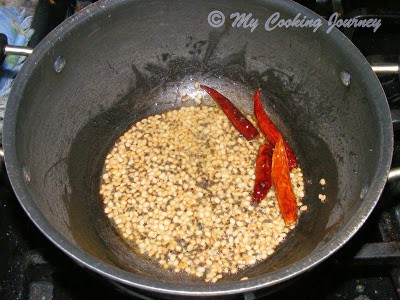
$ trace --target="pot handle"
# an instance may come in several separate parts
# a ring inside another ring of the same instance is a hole
[[[5,57],[8,55],[13,55],[28,56],[33,53],[33,48],[21,46],[14,46],[8,45],[7,35],[0,33],[0,65],[4,62]],[[378,75],[382,75],[399,74],[400,72],[400,65],[395,63],[391,64],[387,63],[376,63],[371,65],[372,70]]]
[[[8,45],[7,35],[0,33],[0,65],[4,62],[6,55],[13,55],[28,56],[33,53],[33,48],[21,46],[14,46]],[[387,63],[376,63],[371,65],[372,70],[378,75],[400,74],[400,65],[395,63],[391,64]]]
[[[393,168],[395,169],[391,169],[388,176],[388,182],[395,181],[395,180],[399,180],[400,178],[400,168]]]
[[[8,45],[7,35],[0,33],[0,66],[4,61],[7,55],[11,55],[28,56],[33,52],[33,48],[21,46],[14,46]]]
[[[371,67],[373,71],[374,71],[376,75],[386,75],[399,74],[400,72],[400,65],[396,63],[391,64],[387,63],[380,63],[378,64],[371,64]]]

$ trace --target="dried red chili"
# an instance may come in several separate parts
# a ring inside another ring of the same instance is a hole
[[[272,183],[271,174],[272,160],[273,150],[269,144],[264,144],[260,146],[257,159],[256,165],[256,169],[255,173],[256,177],[255,182],[253,194],[253,204],[259,204],[266,196],[271,187]]]
[[[204,85],[199,86],[206,91],[218,104],[235,128],[248,140],[254,139],[259,136],[259,132],[249,120],[241,113],[239,109],[234,106],[230,100],[215,90],[211,88]]]
[[[279,208],[286,225],[287,226],[291,226],[296,224],[298,216],[297,213],[297,206],[290,178],[290,171],[285,147],[283,138],[280,136],[275,146],[272,159],[272,181],[276,192]]]
[[[262,106],[262,103],[260,97],[261,89],[258,89],[254,95],[254,113],[260,130],[263,135],[272,146],[275,146],[278,140],[281,135],[275,126],[269,118]],[[285,147],[289,165],[290,169],[295,168],[299,165],[293,151],[289,145],[284,140],[284,145]]]

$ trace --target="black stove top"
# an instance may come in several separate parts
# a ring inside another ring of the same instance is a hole
[[[400,299],[400,206],[397,200],[400,195],[400,183],[389,183],[372,215],[356,236],[332,257],[308,273],[282,287],[273,293],[269,290],[264,290],[239,296],[245,299],[265,298],[280,299],[292,298],[301,299]],[[53,299],[59,300],[80,299],[150,299],[151,296],[143,295],[141,291],[129,291],[130,295],[98,276],[80,267],[44,238],[24,213],[11,189],[4,166],[1,166],[0,174],[0,299],[38,299],[42,300]],[[398,63],[400,51],[400,4],[399,0],[382,2],[361,0],[354,1],[338,0],[299,1],[323,16],[328,17],[334,12],[338,12],[344,17],[362,17],[377,16],[383,20],[383,26],[376,32],[360,29],[343,31],[372,63]],[[34,22],[37,26],[36,41],[61,20],[60,16],[65,16],[71,13],[71,5],[75,5],[77,1],[68,1],[68,5],[59,5],[56,18],[48,21],[51,15],[40,7],[41,11]],[[380,77],[390,105],[396,115],[400,106],[400,83],[398,74]],[[393,167],[400,167],[400,132],[395,132],[395,147]]]

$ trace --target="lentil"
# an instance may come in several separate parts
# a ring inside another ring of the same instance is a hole
[[[325,201],[327,197],[327,196],[323,194],[319,194],[318,198],[322,201],[320,202],[325,202]]]
[[[251,196],[254,183],[255,162],[262,139],[247,141],[239,134],[219,108],[208,106],[185,107],[141,120],[135,124],[118,139],[106,158],[100,191],[104,205],[104,211],[127,242],[141,253],[156,260],[162,268],[169,269],[174,272],[185,272],[191,275],[203,278],[206,282],[216,282],[228,273],[235,273],[248,266],[253,265],[273,254],[276,247],[295,226],[286,227],[280,213],[274,189],[270,190],[266,198],[257,206],[251,205]],[[299,207],[299,213],[307,209],[301,202],[304,192],[303,174],[300,168],[296,168],[291,171],[291,180]],[[254,118],[249,116],[250,121],[255,124]]]

